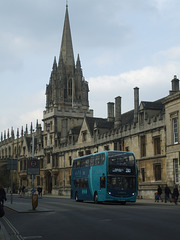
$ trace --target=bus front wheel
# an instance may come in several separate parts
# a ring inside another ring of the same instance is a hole
[[[97,204],[98,202],[98,196],[97,192],[95,192],[94,197],[94,203]]]

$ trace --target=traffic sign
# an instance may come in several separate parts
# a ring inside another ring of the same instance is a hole
[[[28,175],[39,175],[40,173],[40,160],[38,160],[38,159],[34,157],[35,158],[29,158],[27,164],[27,171]]]
[[[31,161],[30,159],[30,164],[31,168],[36,168],[37,166],[37,159],[32,159]]]

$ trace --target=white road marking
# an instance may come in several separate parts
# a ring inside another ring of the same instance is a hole
[[[26,236],[28,237],[23,237],[24,240],[27,239],[39,239],[43,237],[41,236]]]
[[[16,236],[18,240],[23,240],[24,239],[20,234],[18,231],[6,217],[3,218],[4,220],[12,231],[15,236]]]

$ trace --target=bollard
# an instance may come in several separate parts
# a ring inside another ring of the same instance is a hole
[[[38,194],[32,194],[32,207],[34,211],[37,207],[38,205]]]

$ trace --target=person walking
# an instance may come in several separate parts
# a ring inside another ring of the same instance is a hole
[[[22,196],[25,197],[25,186],[23,184],[22,191]]]
[[[1,184],[0,186],[0,205],[1,203],[3,207],[4,203],[4,199],[6,201],[7,200],[6,195],[6,193],[3,186]]]
[[[162,192],[162,187],[161,189],[160,185],[158,185],[158,189],[157,190],[159,198],[163,203],[163,200],[161,196]]]
[[[171,191],[167,184],[166,183],[165,192],[165,204],[167,201],[171,202],[171,198],[170,197]]]
[[[176,184],[175,187],[173,191],[173,196],[175,205],[177,205],[177,203],[179,195],[178,187]]]
[[[42,197],[42,187],[38,187],[37,189],[38,193],[38,195]]]

